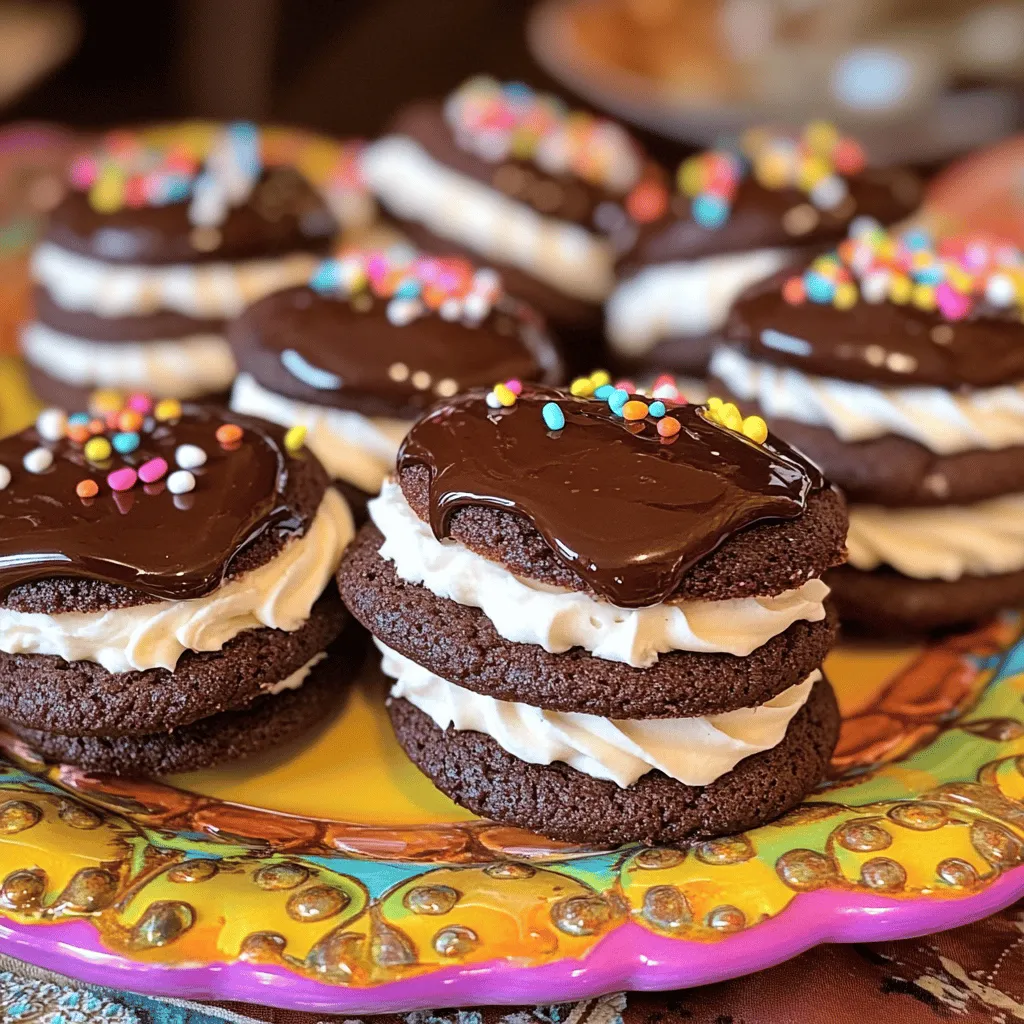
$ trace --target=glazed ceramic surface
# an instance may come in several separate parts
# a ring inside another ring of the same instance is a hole
[[[562,1001],[625,988],[669,989],[702,984],[758,970],[821,942],[892,939],[945,929],[989,914],[1024,895],[1024,629],[1018,616],[1010,614],[980,630],[927,648],[844,646],[827,663],[845,715],[831,781],[782,820],[748,833],[684,850],[634,847],[612,850],[569,847],[471,817],[448,801],[408,762],[392,738],[383,711],[386,683],[368,667],[338,717],[303,743],[240,766],[154,781],[118,779],[42,763],[12,737],[0,736],[0,952],[89,981],[156,994],[228,998],[344,1014],[481,1003]],[[10,366],[4,367],[0,428],[13,429],[29,414]]]

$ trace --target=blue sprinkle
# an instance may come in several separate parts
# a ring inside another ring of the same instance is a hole
[[[624,406],[629,399],[629,392],[623,389],[614,389],[612,393],[607,400],[610,408],[616,415],[620,415]]]
[[[91,422],[91,418],[89,414],[85,412],[81,412],[71,415],[68,419],[68,424],[73,426],[78,425],[87,425]]]
[[[930,244],[930,238],[927,232],[920,229],[913,229],[903,234],[903,244],[911,251],[917,251],[929,248]]]
[[[409,277],[401,281],[395,292],[395,297],[402,298],[418,298],[421,292],[421,287],[419,282],[414,278]]]
[[[662,401],[655,401],[650,404],[648,408],[649,415],[655,418],[660,418],[666,415],[667,409],[665,405]]]
[[[336,260],[326,260],[321,263],[314,272],[309,283],[311,288],[321,294],[335,292],[339,289],[340,282],[339,267]]]
[[[615,390],[612,384],[604,384],[595,389],[593,396],[600,400],[606,400],[612,393]]]
[[[831,303],[835,289],[833,282],[815,272],[808,272],[805,277],[805,286],[807,297],[813,302],[821,304]]]
[[[721,227],[729,219],[729,206],[725,201],[718,197],[711,195],[704,194],[696,197],[691,204],[691,210],[694,220],[703,227],[711,229]]]
[[[542,416],[547,427],[553,431],[561,430],[565,425],[565,418],[563,413],[559,406],[553,402],[548,402],[542,408]]]
[[[112,444],[115,450],[122,455],[129,454],[135,451],[140,446],[140,438],[138,434],[134,432],[121,432],[114,435],[112,440]]]

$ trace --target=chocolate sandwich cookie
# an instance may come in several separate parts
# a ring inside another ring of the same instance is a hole
[[[113,403],[69,416],[55,408],[43,411],[34,427],[0,442],[0,718],[21,735],[46,733],[46,748],[90,767],[101,750],[122,755],[161,732],[193,728],[220,713],[248,708],[252,701],[300,687],[348,621],[331,579],[353,530],[350,512],[314,455],[303,446],[302,428],[287,429],[260,419],[136,394],[124,405]],[[169,763],[177,743],[162,741],[152,748]],[[325,698],[292,701],[311,715]],[[239,747],[210,739],[210,756]],[[193,736],[221,736],[221,730],[204,727]],[[293,728],[303,715],[288,711]],[[144,756],[138,770],[151,770]]]
[[[733,421],[721,408],[687,405],[676,395],[656,398],[619,391],[598,374],[562,389],[527,384],[511,401],[503,389],[475,390],[438,405],[411,429],[399,454],[396,474],[369,505],[371,519],[343,559],[338,576],[343,601],[373,637],[394,684],[390,710],[397,735],[412,760],[450,797],[477,813],[576,842],[687,841],[758,824],[794,805],[821,780],[837,734],[839,712],[819,667],[836,634],[821,575],[843,560],[847,522],[842,501],[815,467],[753,417]]]
[[[550,321],[572,368],[587,369],[601,362],[601,306],[612,286],[612,252],[608,234],[616,222],[615,207],[640,179],[647,160],[638,143],[616,123],[569,109],[556,97],[538,93],[521,83],[500,83],[486,76],[470,79],[441,102],[418,102],[401,111],[384,137],[367,148],[362,165],[369,185],[388,213],[415,245],[434,251],[459,251],[498,268],[511,292],[532,304]]]
[[[289,142],[280,131],[244,124],[185,124],[107,134],[95,149],[72,164],[69,192],[53,212],[32,262],[37,298],[35,319],[23,332],[22,349],[32,371],[32,383],[45,402],[79,409],[92,389],[142,390],[163,397],[190,399],[227,394],[236,371],[224,334],[225,321],[266,293],[304,281],[319,258],[329,250],[341,227],[337,211],[350,209],[338,197],[351,195],[354,155],[341,145],[296,132]],[[340,190],[326,184],[336,177],[350,183]],[[306,172],[320,167],[318,182]]]
[[[869,168],[860,145],[825,123],[814,123],[797,136],[758,127],[745,133],[735,147],[706,151],[682,162],[670,187],[661,177],[647,177],[632,189],[625,202],[621,228],[616,234],[618,283],[607,305],[608,340],[613,353],[627,368],[654,367],[703,377],[714,341],[725,322],[730,305],[745,287],[810,253],[841,240],[854,218],[867,215],[887,224],[904,218],[918,206],[922,190],[918,177],[907,170]]]
[[[240,371],[232,396],[232,409],[308,428],[307,444],[365,512],[365,503],[392,470],[399,444],[414,420],[439,399],[498,380],[559,382],[562,372],[560,358],[538,313],[505,292],[500,278],[493,270],[477,269],[463,259],[422,256],[403,246],[384,251],[353,250],[319,265],[306,284],[278,292],[254,304],[230,328],[228,338]]]
[[[755,406],[780,434],[802,449],[845,490],[851,502],[850,565],[831,580],[846,619],[876,628],[933,629],[971,623],[1024,600],[1024,328],[1021,323],[1020,251],[970,238],[934,237],[919,229],[895,233],[862,221],[837,250],[753,287],[736,303],[711,369],[714,384],[743,403]]]

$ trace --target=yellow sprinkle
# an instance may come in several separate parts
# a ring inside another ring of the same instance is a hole
[[[599,387],[611,383],[611,376],[606,370],[594,370],[591,374],[589,379],[595,390]]]
[[[754,174],[757,180],[763,187],[774,190],[782,188],[791,180],[792,166],[792,159],[784,153],[769,148],[758,154],[754,164]]]
[[[91,393],[89,401],[89,411],[94,415],[103,415],[109,412],[117,412],[124,406],[124,397],[122,393],[114,389],[102,389]]]
[[[89,201],[94,210],[100,213],[111,213],[117,211],[123,204],[125,177],[114,165],[106,165],[100,172],[89,192]]]
[[[911,299],[912,303],[915,307],[924,311],[933,311],[936,307],[936,299],[935,290],[932,286],[924,284],[916,284],[913,289]]]
[[[98,463],[107,460],[112,455],[112,448],[110,442],[104,437],[98,436],[90,439],[85,445],[83,450],[86,458],[91,462]]]
[[[570,393],[577,397],[590,397],[596,388],[590,378],[581,378],[574,379],[570,386]]]
[[[830,165],[820,157],[810,156],[800,167],[798,178],[799,187],[808,192],[831,173]]]
[[[683,162],[678,169],[677,182],[679,190],[691,198],[699,194],[702,188],[702,168],[699,160],[692,157]]]
[[[767,426],[764,420],[760,416],[752,415],[745,418],[742,423],[742,433],[748,438],[758,444],[763,444],[767,438],[768,434]]]
[[[889,290],[890,300],[897,304],[905,304],[909,302],[911,298],[913,287],[911,279],[905,275],[901,274],[897,274],[891,279]]]
[[[708,411],[714,412],[718,411],[723,405],[723,400],[716,396],[708,397],[707,404]]]
[[[718,411],[717,415],[721,424],[729,429],[739,432],[742,430],[743,420],[742,415],[734,403],[725,403]]]
[[[284,438],[284,442],[286,450],[293,454],[299,451],[304,445],[307,434],[307,427],[300,425],[294,425],[286,431]]]
[[[499,383],[493,389],[494,393],[500,404],[504,407],[510,407],[515,404],[516,398],[515,394],[504,384]]]
[[[825,121],[814,121],[807,126],[804,133],[804,138],[810,148],[819,154],[825,155],[830,154],[838,142],[840,137],[839,133],[835,125]]]
[[[158,401],[154,409],[154,416],[157,421],[162,422],[180,418],[182,411],[181,403],[175,399],[164,399]]]
[[[970,274],[955,265],[949,264],[946,268],[946,275],[950,285],[953,289],[962,294],[970,294],[973,287],[973,279]]]
[[[847,310],[853,307],[858,301],[858,291],[856,285],[850,282],[845,282],[838,285],[835,291],[833,299],[833,305],[838,309],[843,310]]]

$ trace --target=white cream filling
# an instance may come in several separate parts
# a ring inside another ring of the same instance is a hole
[[[198,335],[169,340],[107,343],[67,335],[38,322],[32,322],[25,326],[21,336],[22,353],[28,362],[54,379],[82,388],[99,388],[138,389],[164,397],[190,399],[226,391],[235,377],[236,367],[231,348],[222,335]]]
[[[396,680],[390,695],[407,700],[432,719],[439,728],[478,732],[489,736],[511,755],[531,764],[562,762],[593,778],[612,781],[624,789],[655,769],[686,786],[707,786],[730,771],[743,759],[778,745],[821,674],[819,670],[763,705],[697,718],[614,720],[588,714],[549,711],[526,704],[502,701],[462,688],[428,671],[374,639],[381,652],[383,672]]]
[[[957,580],[965,575],[984,576],[999,575],[1024,569],[1024,494],[1013,494],[970,505],[920,508],[891,508],[863,505],[851,505],[848,541],[849,563],[858,569],[870,570],[886,564],[904,575],[919,579]]]
[[[649,266],[617,285],[607,301],[606,310],[608,339],[612,349],[624,356],[639,357],[645,355],[662,339],[680,336],[703,336],[722,329],[735,298],[748,286],[774,273],[793,257],[787,249],[761,249],[743,253],[732,253],[691,261],[681,261]]]
[[[613,286],[612,251],[609,243],[576,224],[543,215],[484,184],[448,168],[431,157],[418,143],[408,137],[391,135],[371,144],[363,154],[363,170],[372,191],[397,216],[420,223],[436,234],[470,248],[490,260],[514,266],[570,296],[597,303],[603,301]]]
[[[434,595],[482,610],[500,636],[512,642],[536,644],[555,654],[577,646],[600,658],[642,668],[655,664],[660,654],[671,651],[716,652],[745,657],[798,620],[819,621],[825,617],[824,600],[830,590],[820,579],[809,579],[799,588],[777,596],[714,601],[669,602],[642,608],[621,608],[584,594],[519,578],[500,565],[478,555],[454,540],[436,540],[429,526],[415,515],[394,479],[384,482],[380,496],[369,503],[370,516],[385,538],[379,556],[394,563],[396,574],[407,582],[423,586]]]
[[[303,685],[313,668],[327,657],[326,652],[321,652],[299,669],[282,680],[276,683],[263,688],[263,693],[274,695],[290,690],[296,690]]]
[[[312,607],[332,578],[343,552],[355,533],[349,506],[337,491],[329,487],[305,535],[289,542],[276,557],[264,565],[227,582],[206,596],[185,601],[164,601],[100,612],[26,613],[0,607],[0,651],[10,654],[40,654],[60,657],[66,661],[94,661],[111,673],[160,668],[172,671],[184,651],[216,651],[244,630],[262,627],[294,632],[308,620]]]
[[[733,395],[742,401],[756,402],[766,416],[826,427],[847,443],[894,435],[908,438],[941,455],[981,449],[999,449],[1024,444],[1024,383],[960,393],[929,386],[888,388],[804,374],[798,370],[751,360],[731,348],[717,349],[710,364],[710,376],[721,380]]]
[[[252,261],[156,265],[113,263],[75,253],[51,243],[42,243],[32,255],[32,272],[34,279],[45,288],[50,298],[64,309],[112,318],[145,315],[164,310],[199,318],[232,318],[240,314],[245,307],[272,292],[307,282],[320,257],[305,253]]]
[[[378,492],[384,479],[393,471],[398,448],[412,424],[396,418],[368,417],[357,412],[298,402],[269,391],[257,383],[251,375],[243,373],[236,378],[230,405],[234,411],[262,417],[286,426],[301,425],[307,428],[306,444],[321,461],[333,478],[346,481],[371,494]]]

